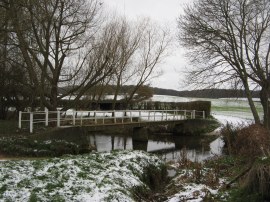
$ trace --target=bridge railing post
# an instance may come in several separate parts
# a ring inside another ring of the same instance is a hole
[[[173,112],[173,120],[175,120],[175,109]]]
[[[139,120],[137,121],[141,122],[141,110],[139,110]]]
[[[60,112],[61,111],[57,110],[57,127],[60,127]]]
[[[30,112],[30,133],[33,133],[33,112]]]
[[[148,121],[150,121],[150,113],[152,112],[148,111]]]
[[[49,117],[48,108],[45,107],[45,125],[47,128],[48,124],[48,119]]]
[[[156,111],[154,111],[154,122],[156,119]]]
[[[22,113],[23,112],[19,111],[19,117],[18,128],[21,129],[22,123]]]
[[[203,119],[205,119],[205,111],[201,112],[203,113]]]
[[[168,113],[166,109],[165,114],[166,112],[166,120],[168,120]]]
[[[187,119],[187,114],[185,109],[184,112],[184,119]]]
[[[116,113],[114,109],[113,113],[114,117],[114,123],[116,123]]]
[[[104,125],[105,121],[105,112],[103,112],[103,118],[102,122]]]
[[[161,118],[162,122],[163,121],[163,117],[164,111],[162,111]]]
[[[196,112],[197,111],[193,110],[193,119],[197,118],[196,117]]]

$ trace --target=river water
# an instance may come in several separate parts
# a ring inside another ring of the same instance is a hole
[[[220,137],[212,136],[176,136],[172,134],[162,134],[148,135],[145,137],[136,137],[131,135],[123,136],[115,136],[105,135],[101,133],[94,133],[87,135],[85,144],[89,147],[99,152],[115,150],[121,150],[125,149],[130,150],[143,150],[148,152],[157,154],[166,161],[175,161],[180,159],[184,151],[189,160],[200,162],[212,156],[216,155],[220,155],[222,152],[222,148],[224,143]]]

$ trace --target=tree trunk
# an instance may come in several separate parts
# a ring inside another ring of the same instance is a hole
[[[254,118],[254,120],[256,124],[260,124],[261,122],[259,117],[258,112],[256,108],[253,100],[252,97],[249,87],[248,83],[243,81],[245,91],[248,101],[250,108]]]
[[[270,119],[269,114],[270,116],[269,109],[268,92],[270,89],[266,86],[262,86],[262,88],[260,92],[260,98],[263,109],[263,114],[264,112],[263,117],[264,115],[263,121],[264,127],[269,130],[270,126]]]

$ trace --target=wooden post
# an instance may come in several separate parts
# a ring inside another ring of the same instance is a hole
[[[57,114],[57,127],[60,127],[60,111],[58,109]]]
[[[196,112],[197,111],[193,110],[193,119],[197,118],[196,117]]]
[[[116,123],[116,115],[115,110],[113,111],[114,117],[114,123]]]
[[[105,120],[105,112],[103,112],[103,126],[105,122],[104,118]]]
[[[173,120],[175,120],[175,109],[173,112]]]
[[[187,114],[185,109],[184,112],[184,119],[187,119]]]
[[[148,111],[148,121],[150,121],[150,111]]]
[[[205,119],[205,111],[203,111],[203,119]]]
[[[21,122],[22,124],[22,113],[23,112],[19,111],[19,119],[18,128],[21,129],[21,124],[22,126]]]
[[[156,119],[155,114],[156,116],[156,111],[154,111],[154,122]]]
[[[167,110],[165,111],[166,115],[166,120],[168,120],[168,116],[167,118],[168,114]]]
[[[161,119],[163,122],[163,115],[164,111],[162,111],[162,115]]]
[[[141,110],[139,110],[139,122],[141,122]]]
[[[30,112],[30,133],[33,133],[33,112]]]
[[[48,110],[45,106],[45,126],[48,126],[48,122],[49,116]]]

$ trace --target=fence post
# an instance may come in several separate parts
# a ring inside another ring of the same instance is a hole
[[[184,109],[184,119],[187,119],[186,109],[185,111]]]
[[[205,119],[205,111],[203,111],[203,119]]]
[[[148,111],[148,121],[150,121],[150,111]]]
[[[154,121],[156,120],[156,116],[155,115],[156,115],[156,111],[154,111]]]
[[[197,118],[196,117],[196,112],[197,111],[193,110],[193,119]]]
[[[61,111],[57,110],[57,127],[60,127],[60,112]]]
[[[173,112],[173,120],[175,120],[175,109]]]
[[[103,114],[103,126],[105,122],[105,111]]]
[[[163,122],[163,115],[164,111],[162,111],[162,115],[161,119]]]
[[[23,112],[19,111],[19,121],[18,125],[19,129],[21,129],[21,125],[23,124],[21,124],[22,118],[22,113]]]
[[[166,115],[166,122],[168,119],[168,114],[167,110],[165,111]]]
[[[49,110],[48,112],[48,108],[45,107],[45,126],[48,126],[49,112],[48,114]]]
[[[141,122],[141,110],[139,110],[139,122]]]
[[[30,112],[30,133],[33,133],[33,112]]]

